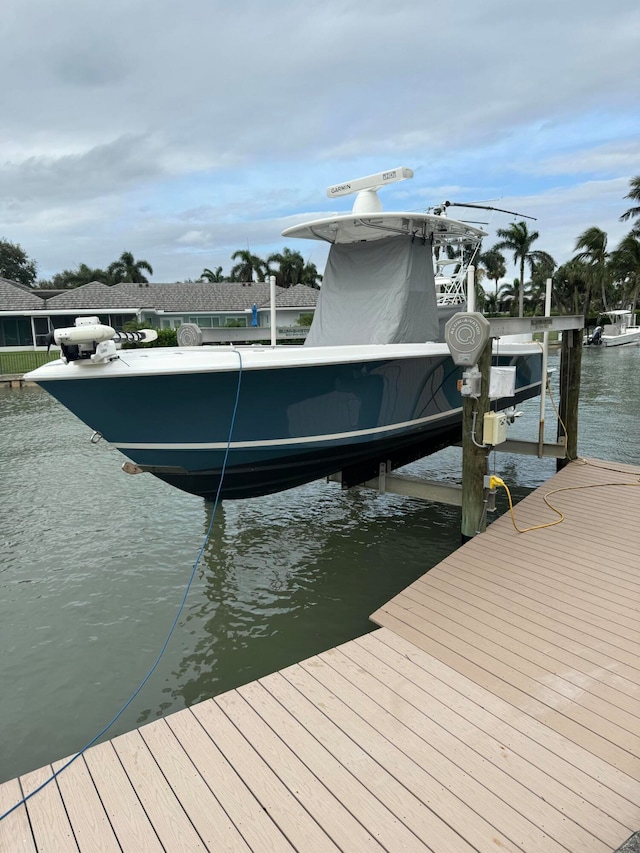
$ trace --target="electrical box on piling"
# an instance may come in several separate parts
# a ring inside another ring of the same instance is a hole
[[[483,443],[486,445],[495,446],[501,444],[506,441],[507,435],[507,417],[505,413],[501,412],[485,412],[483,420]]]

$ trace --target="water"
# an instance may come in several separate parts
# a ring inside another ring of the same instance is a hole
[[[88,742],[127,700],[154,661],[176,613],[210,519],[211,506],[147,476],[128,477],[119,470],[124,457],[104,443],[91,445],[88,429],[40,389],[0,390],[0,782],[74,752]],[[317,481],[294,491],[221,506],[180,621],[156,672],[110,732],[112,736],[273,671],[371,630],[370,613],[459,546],[460,510],[374,492],[343,492],[335,485]],[[640,434],[638,430],[640,347],[621,350],[584,350],[579,453],[640,465]],[[493,453],[492,467],[520,497],[555,473],[555,461]],[[460,478],[460,450],[452,448],[411,466],[411,470],[450,481]],[[509,435],[537,439],[537,402],[529,400]],[[555,421],[547,406],[547,438],[554,439]]]

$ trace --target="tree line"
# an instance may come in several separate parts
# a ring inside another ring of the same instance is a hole
[[[523,221],[512,223],[508,228],[496,230],[498,241],[474,260],[477,270],[478,303],[488,313],[497,313],[508,303],[509,314],[518,315],[543,313],[546,278],[554,278],[554,310],[561,313],[582,314],[587,319],[595,314],[615,308],[628,307],[635,313],[640,287],[640,175],[631,179],[629,192],[623,197],[636,203],[621,214],[620,221],[630,221],[632,227],[615,248],[609,251],[607,234],[597,226],[588,227],[576,240],[573,258],[559,267],[549,253],[533,247],[540,235]],[[105,269],[93,268],[84,263],[56,274],[49,280],[37,280],[37,265],[18,244],[0,239],[0,276],[31,287],[71,289],[96,280],[110,286],[122,282],[145,283],[154,272],[148,261],[135,259],[131,252],[126,251]],[[284,288],[302,284],[317,288],[322,278],[313,262],[305,261],[301,253],[286,248],[263,259],[246,249],[237,250],[230,258],[234,265],[226,275],[221,267],[203,269],[199,280],[214,282],[247,282],[261,280],[275,274],[277,284]],[[520,275],[511,283],[499,284],[506,274],[506,261],[503,251],[511,254]],[[487,293],[481,285],[484,277],[495,283],[495,292]]]
[[[221,265],[214,270],[204,268],[199,279],[213,282],[247,282],[265,280],[270,276],[274,274],[278,286],[286,288],[301,284],[318,289],[322,277],[313,263],[305,260],[300,252],[284,247],[282,251],[269,255],[265,260],[248,250],[239,250],[233,253],[231,260],[236,262],[227,276],[223,272]]]
[[[141,259],[136,260],[132,252],[124,251],[118,259],[103,269],[80,263],[76,268],[66,269],[47,280],[37,280],[37,263],[29,258],[21,246],[2,239],[0,243],[0,276],[33,288],[48,289],[72,289],[93,282],[99,282],[109,286],[124,282],[139,283],[148,283],[148,276],[154,275],[150,262]],[[272,254],[265,260],[246,250],[239,250],[233,253],[231,260],[236,262],[228,274],[224,274],[221,266],[214,271],[205,267],[198,280],[213,282],[248,282],[262,280],[275,274],[277,285],[287,288],[299,284],[317,288],[322,277],[313,263],[306,261],[300,253],[285,247],[280,253]]]
[[[74,269],[66,269],[47,280],[37,280],[37,263],[29,257],[19,244],[12,243],[4,238],[0,242],[0,277],[11,280],[35,289],[71,289],[95,281],[110,285],[125,282],[143,283],[148,281],[145,272],[152,276],[153,272],[151,265],[145,260],[136,260],[131,252],[126,251],[105,269],[91,267],[83,262]]]

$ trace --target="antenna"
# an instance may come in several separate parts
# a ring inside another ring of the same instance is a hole
[[[338,184],[328,187],[326,193],[329,198],[351,194],[357,192],[369,190],[376,190],[383,185],[412,178],[414,174],[413,170],[405,167],[400,167],[389,170],[372,175]]]
[[[441,206],[442,209],[452,206],[496,211],[537,221],[537,218],[516,212],[491,206],[471,203],[460,203],[445,201]]]

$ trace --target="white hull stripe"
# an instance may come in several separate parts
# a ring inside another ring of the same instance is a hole
[[[339,433],[281,439],[243,441],[231,442],[229,446],[232,449],[251,449],[271,447],[283,447],[307,444],[312,445],[324,442],[341,440],[364,436],[389,433],[395,431],[403,430],[444,419],[461,412],[463,408],[459,407],[445,412],[423,418],[395,424],[363,430],[357,430]],[[228,442],[159,443],[110,442],[117,448],[123,450],[129,449],[142,450],[166,450],[170,451],[185,450],[225,450]],[[518,389],[518,393],[537,387],[541,384],[535,383]]]
[[[258,440],[231,442],[229,446],[233,449],[277,447],[281,447],[305,444],[314,445],[318,443],[348,439],[356,437],[386,433],[410,428],[449,417],[462,411],[461,407],[446,412],[415,420],[363,430],[356,430],[339,433],[297,437],[285,439]],[[117,449],[158,450],[225,450],[228,442],[176,443],[129,443],[111,442]]]

